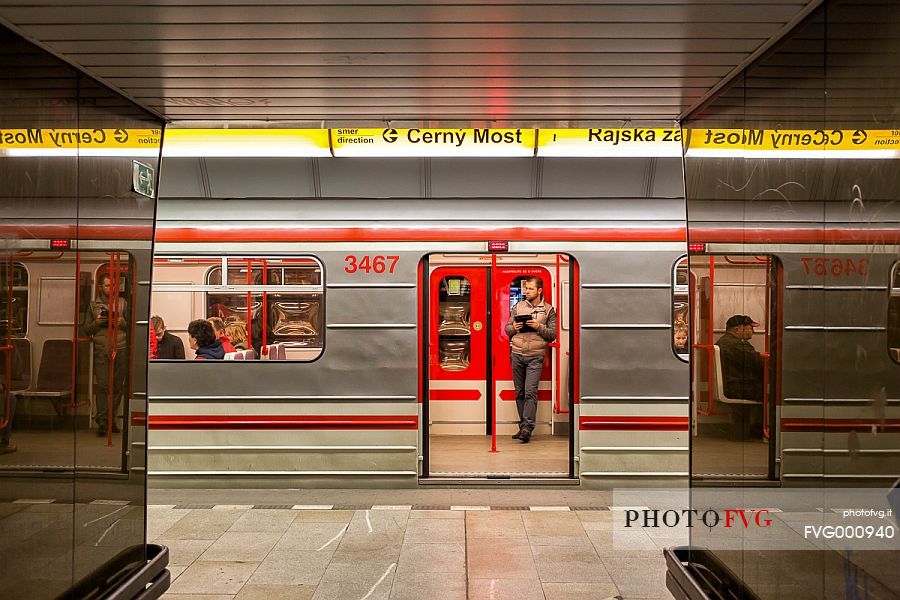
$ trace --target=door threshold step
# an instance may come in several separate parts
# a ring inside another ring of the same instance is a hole
[[[498,478],[494,476],[490,477],[462,476],[433,476],[419,479],[419,484],[425,486],[470,486],[474,487],[495,486],[577,486],[581,484],[579,480],[560,476],[554,477],[514,476]]]

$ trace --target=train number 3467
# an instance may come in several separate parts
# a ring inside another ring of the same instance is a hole
[[[803,257],[801,260],[806,274],[813,274],[817,276],[832,276],[851,275],[868,276],[869,259],[863,258],[856,261],[852,258]]]
[[[385,273],[394,273],[398,261],[400,256],[384,256],[380,255],[370,256],[366,255],[362,256],[351,255],[347,255],[344,260],[345,264],[344,271],[350,274],[359,272],[380,274]]]

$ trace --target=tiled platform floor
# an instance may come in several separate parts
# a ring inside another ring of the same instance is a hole
[[[354,510],[279,508],[253,508],[249,505],[219,504],[204,508],[188,508],[183,504],[153,504],[166,495],[152,490],[148,515],[148,539],[170,547],[173,582],[165,597],[171,600],[280,599],[345,600],[432,600],[479,599],[500,600],[651,599],[670,598],[664,586],[665,568],[661,548],[686,542],[672,537],[655,539],[642,532],[613,544],[611,510],[570,510],[533,506],[527,510],[483,510],[467,509],[419,510],[396,506]],[[552,492],[543,491],[541,500],[552,499]],[[213,494],[221,500],[221,489]]]

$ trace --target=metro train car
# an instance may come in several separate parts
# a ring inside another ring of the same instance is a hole
[[[772,203],[748,202],[742,222],[696,212],[686,226],[678,159],[620,159],[618,172],[639,173],[630,184],[616,183],[617,168],[579,176],[577,160],[542,161],[543,198],[477,197],[475,182],[467,198],[359,198],[359,191],[332,198],[301,198],[296,190],[239,190],[240,198],[209,193],[241,179],[254,162],[231,159],[216,166],[217,179],[196,190],[189,186],[201,161],[191,158],[170,166],[170,187],[159,202],[150,310],[189,346],[187,323],[216,315],[248,331],[247,349],[221,361],[151,361],[148,469],[158,485],[408,486],[452,482],[580,484],[587,487],[687,484],[689,435],[694,437],[694,479],[792,482],[821,477],[881,480],[895,477],[891,462],[879,460],[891,447],[885,434],[896,430],[899,378],[884,377],[899,369],[897,206],[884,205],[877,220],[810,229],[800,214],[772,220]],[[559,336],[546,357],[539,390],[538,428],[527,446],[510,439],[517,422],[505,324],[524,277],[542,278],[544,296],[559,312]],[[731,315],[748,315],[760,325],[751,343],[765,356],[765,400],[748,408],[722,392],[721,361],[714,346]],[[806,358],[823,350],[872,374],[872,397],[826,398],[815,386]],[[317,190],[339,189],[340,170],[360,167],[360,161],[319,160]],[[859,310],[817,315],[816,293],[844,294]],[[735,438],[733,413],[738,410],[761,425],[754,439]],[[823,462],[837,436],[854,438],[843,462]],[[691,331],[690,351],[674,347],[672,335],[686,325]],[[601,197],[564,196],[568,188],[587,196],[583,178],[594,177]],[[379,161],[386,182],[403,170],[395,162]],[[501,181],[512,161],[484,161]],[[635,185],[630,199],[615,186]]]

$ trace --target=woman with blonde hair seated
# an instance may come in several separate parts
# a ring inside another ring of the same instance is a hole
[[[244,350],[248,349],[248,343],[246,330],[243,324],[239,322],[232,322],[225,325],[225,334],[237,350]]]

